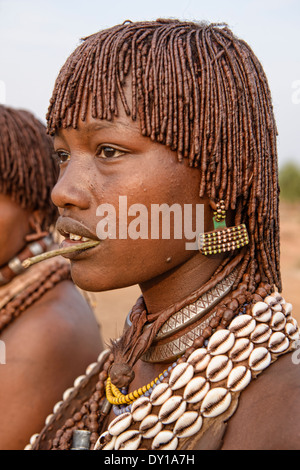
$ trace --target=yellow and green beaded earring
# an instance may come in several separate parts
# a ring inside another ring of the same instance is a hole
[[[212,255],[235,250],[241,248],[249,243],[249,238],[245,224],[240,224],[240,225],[227,228],[226,223],[226,215],[225,204],[223,200],[221,200],[216,203],[216,209],[213,217],[214,227],[214,231],[199,234],[198,245],[200,253],[207,255]]]

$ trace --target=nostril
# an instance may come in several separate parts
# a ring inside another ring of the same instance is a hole
[[[84,189],[82,184],[76,185],[73,179],[74,183],[68,181],[62,178],[62,179],[58,181],[52,190],[51,194],[51,198],[54,204],[60,209],[64,209],[68,207],[77,207],[81,209],[87,209],[89,206],[89,197],[88,190]]]

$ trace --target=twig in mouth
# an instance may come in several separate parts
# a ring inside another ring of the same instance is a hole
[[[64,248],[60,248],[29,258],[24,261],[23,260],[22,267],[27,268],[34,264],[53,257],[70,253],[87,249],[96,246],[100,243],[100,241],[92,240],[93,241],[84,242],[77,244],[75,244],[69,247]]]

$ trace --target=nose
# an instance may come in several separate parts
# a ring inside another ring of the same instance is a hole
[[[66,168],[61,173],[57,182],[52,191],[51,196],[53,203],[60,209],[68,208],[72,206],[83,210],[89,208],[90,200],[88,189],[87,177],[86,172],[77,165],[71,162],[69,162]]]

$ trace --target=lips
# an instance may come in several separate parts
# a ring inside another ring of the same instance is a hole
[[[64,217],[60,216],[57,221],[56,226],[59,233],[67,240],[77,242],[84,242],[92,240],[99,240],[97,236],[93,232],[80,222],[68,217]]]

